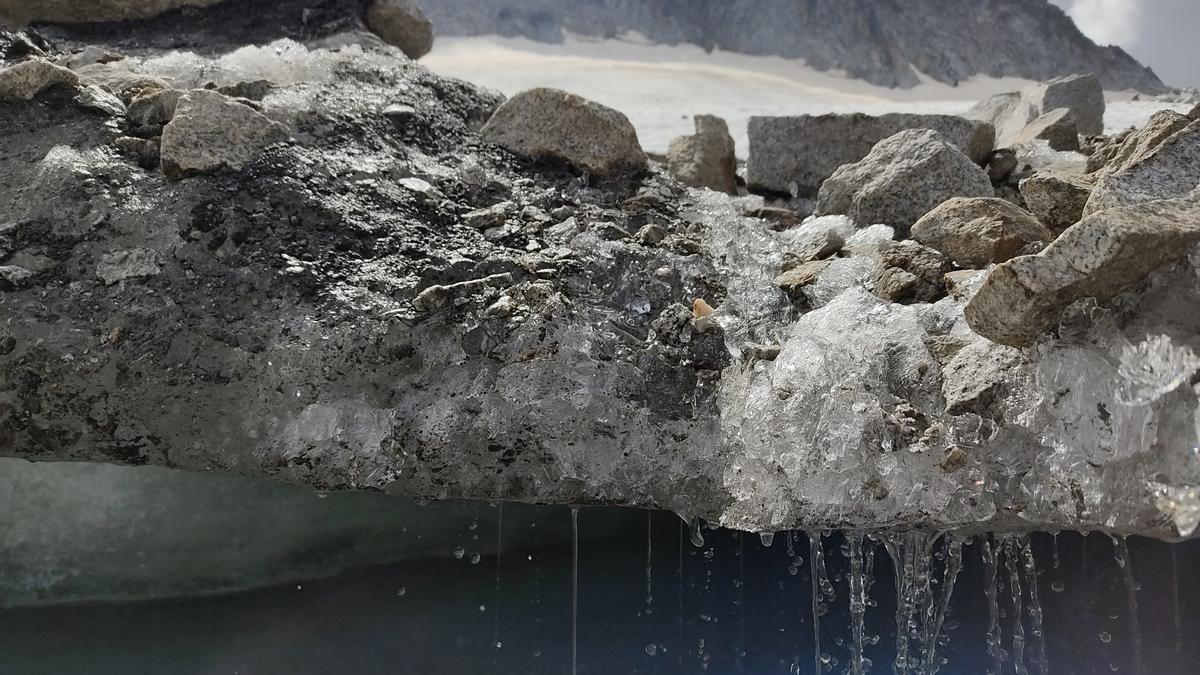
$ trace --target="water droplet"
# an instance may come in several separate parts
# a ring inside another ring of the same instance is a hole
[[[402,596],[406,595],[406,587],[400,587],[397,591],[397,596]]]
[[[465,555],[465,550],[461,546],[454,548],[453,554],[455,558],[461,560]]]
[[[1059,593],[1063,592],[1065,589],[1065,584],[1061,581],[1055,581],[1051,583],[1051,588],[1054,592]]]
[[[764,532],[759,534],[761,544],[765,547],[771,547],[775,534],[773,533]]]
[[[646,654],[650,656],[655,656],[658,651],[658,646],[652,643],[645,646],[645,650]]]
[[[1112,639],[1111,634],[1105,631],[1103,631],[1099,633],[1100,642],[1106,643],[1110,643]]]
[[[470,555],[470,563],[474,565],[478,564],[481,560],[481,554],[477,552]]]

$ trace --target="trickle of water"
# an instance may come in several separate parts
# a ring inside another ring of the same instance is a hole
[[[1000,643],[1001,639],[997,580],[997,559],[998,551],[995,543],[990,536],[983,536],[981,540],[981,556],[984,568],[984,590],[988,605],[989,624],[986,634],[987,653],[993,658],[988,670],[988,675],[1002,675],[1003,652]]]
[[[1009,577],[1009,584],[1013,610],[1013,635],[1012,640],[1014,669],[1017,675],[1028,675],[1028,671],[1024,662],[1025,634],[1023,622],[1023,612],[1022,589],[1020,569],[1017,564],[1017,543],[1015,537],[1006,537],[1003,542],[1003,550],[1006,567]]]
[[[850,562],[849,583],[849,601],[852,629],[852,651],[850,669],[851,675],[863,675],[868,669],[863,657],[865,625],[865,614],[867,603],[864,569],[864,536],[860,533],[846,534]]]
[[[1035,664],[1040,675],[1048,675],[1048,664],[1046,656],[1043,613],[1040,601],[1036,560],[1033,554],[1031,543],[1028,537],[1020,537],[1020,548],[1024,573],[1028,584],[1030,597],[1028,611],[1030,618],[1030,627],[1037,653]]]
[[[820,633],[820,621],[823,589],[824,585],[829,583],[825,576],[825,569],[823,558],[822,536],[820,532],[808,533],[810,549],[810,567],[814,646],[814,673],[822,672]]]
[[[652,521],[653,511],[647,509],[647,537],[646,560],[645,576],[646,580],[646,593],[645,602],[647,615],[652,614],[652,601],[653,597],[652,590],[652,553],[653,549],[652,544],[653,525]]]
[[[571,648],[571,669],[572,675],[577,675],[578,621],[578,587],[579,533],[578,522],[579,508],[572,506],[571,510],[572,530],[572,625]]]
[[[946,548],[945,557],[945,565],[942,586],[942,597],[933,620],[933,628],[927,641],[927,655],[925,661],[925,671],[930,675],[937,673],[940,664],[936,656],[938,645],[943,644],[940,638],[942,629],[949,610],[953,592],[962,563],[962,548],[965,540],[955,535],[949,534],[944,536]]]
[[[502,648],[499,633],[499,622],[501,579],[501,568],[503,533],[503,503],[499,503],[498,507],[496,541],[496,571],[493,608],[493,643],[497,651]],[[493,653],[493,673],[498,672],[498,659]]]
[[[1134,665],[1134,672],[1138,675],[1143,675],[1143,658],[1137,589],[1132,562],[1130,558],[1125,537],[1114,538],[1117,560],[1124,574],[1124,581],[1130,610],[1129,618],[1132,641]]]

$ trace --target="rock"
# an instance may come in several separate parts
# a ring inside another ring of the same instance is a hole
[[[1080,147],[1077,126],[1072,112],[1066,108],[1058,108],[1042,115],[1033,121],[1020,132],[1014,139],[1014,145],[1028,144],[1038,139],[1047,140],[1051,149],[1059,151],[1079,151]]]
[[[837,253],[845,244],[843,237],[831,227],[824,229],[804,229],[785,232],[783,236],[787,246],[784,256],[783,269],[787,270],[802,264],[827,258]]]
[[[667,158],[668,169],[671,175],[686,185],[699,188],[706,188],[729,194],[737,194],[736,158],[734,141],[724,120],[713,115],[697,115],[694,119],[696,134],[679,137],[671,141]]]
[[[1133,286],[1153,271],[1183,258],[1200,239],[1200,200],[1185,199],[1155,201],[1112,209],[1091,215],[1069,229],[1039,254],[1016,258],[1000,265],[993,270],[964,310],[967,321],[976,333],[998,343],[1019,347],[1026,346],[1056,326],[1064,309],[1080,298],[1093,297],[1103,302]]]
[[[809,214],[802,213],[788,208],[768,206],[764,206],[749,209],[744,213],[749,217],[756,218],[770,222],[774,230],[785,230],[800,224]]]
[[[1015,150],[1007,148],[1001,148],[992,152],[986,161],[986,170],[989,178],[995,186],[1007,181],[1016,169],[1019,163]]]
[[[845,214],[859,225],[884,224],[894,227],[902,234],[925,214],[946,200],[955,197],[989,197],[995,195],[991,183],[983,169],[933,130],[911,130],[901,132],[878,143],[862,161],[842,166],[820,187],[816,215]]]
[[[948,292],[955,298],[963,302],[969,301],[985,276],[985,272],[979,270],[967,269],[965,270],[954,270],[944,275],[943,280]]]
[[[1200,120],[1200,103],[1198,103],[1187,113],[1187,117],[1192,120]]]
[[[24,287],[27,281],[35,275],[33,271],[18,265],[0,265],[0,291],[9,291]]]
[[[793,303],[807,308],[808,300],[804,293],[804,288],[816,282],[818,277],[832,264],[832,260],[819,260],[801,264],[790,269],[776,277],[775,284],[789,296]]]
[[[651,223],[643,226],[636,232],[633,238],[636,242],[644,246],[655,246],[662,242],[668,235],[667,230],[659,225]]]
[[[163,171],[169,178],[178,179],[190,175],[240,169],[266,147],[289,138],[287,127],[246,106],[215,92],[203,90],[193,90],[180,97],[173,120],[164,127],[160,149]]]
[[[155,251],[142,248],[134,249],[110,253],[103,256],[97,266],[96,276],[108,286],[128,279],[158,275],[161,271],[158,261],[158,256]]]
[[[1089,162],[1088,168],[1089,172],[1113,173],[1129,167],[1145,158],[1164,141],[1190,125],[1192,121],[1189,117],[1170,110],[1155,112],[1141,129],[1116,137],[1110,147],[1101,153],[1102,157],[1095,163]]]
[[[1042,114],[1061,108],[1066,108],[1073,114],[1079,135],[1096,135],[1104,133],[1104,115],[1106,108],[1103,87],[1098,79],[1090,74],[1059,77],[1030,87],[1022,93],[1022,98],[1029,102]]]
[[[152,169],[158,166],[160,161],[160,141],[156,138],[146,139],[135,137],[119,137],[113,142],[119,153],[132,158],[143,168]]]
[[[1034,252],[1030,247],[1040,247],[1053,240],[1053,236],[1045,226],[1028,213],[1004,200],[996,198],[953,198],[943,203],[925,215],[913,226],[911,234],[913,239],[946,255],[962,268],[981,269],[991,264],[1004,262],[1018,255]]]
[[[891,114],[876,117],[860,114],[832,114],[822,116],[752,117],[749,123],[749,157],[747,163],[747,184],[751,190],[811,197],[817,193],[822,183],[841,166],[863,160],[877,143],[901,131],[913,129],[932,129],[976,162],[982,164],[993,149],[994,131],[988,123],[944,115]]]
[[[966,118],[985,122],[993,125],[995,132],[995,145],[999,148],[1008,148],[1025,128],[1042,113],[1034,104],[1023,97],[1020,92],[1007,92],[994,95],[979,102],[964,114]]]
[[[126,106],[120,99],[106,90],[96,85],[86,85],[75,98],[75,103],[82,107],[110,117],[120,117],[126,113]]]
[[[32,21],[67,23],[89,23],[119,21],[151,17],[172,9],[189,6],[200,7],[217,3],[222,0],[21,0],[15,3],[6,3],[0,10],[0,17],[6,17],[17,25]]]
[[[504,225],[508,214],[516,206],[511,202],[503,202],[492,206],[475,210],[463,215],[463,224],[474,229],[483,230]]]
[[[1103,119],[1105,108],[1103,89],[1097,79],[1090,75],[1072,75],[1033,85],[1020,92],[1009,92],[996,95],[983,100],[966,113],[967,118],[988,122],[995,126],[997,147],[1007,147],[1030,140],[1024,137],[1026,129],[1041,117],[1060,109],[1068,109],[1075,123],[1077,133],[1087,136],[1102,134],[1104,130]],[[1065,142],[1065,131],[1061,133]],[[1061,128],[1061,119],[1057,125]]]
[[[367,25],[372,31],[386,42],[401,49],[406,55],[413,59],[419,59],[432,49],[434,38],[433,25],[419,6],[412,0],[372,0],[367,12]]]
[[[41,58],[33,58],[0,70],[0,100],[13,99],[29,100],[54,85],[78,86],[80,77],[74,72]]]
[[[953,269],[950,260],[939,252],[909,239],[886,243],[880,247],[880,261],[873,279],[873,290],[877,296],[888,301],[908,304],[916,302],[932,303],[945,296],[944,275]]]
[[[173,119],[180,98],[184,95],[183,91],[172,89],[157,89],[134,97],[130,102],[126,115],[129,128],[137,132],[139,136],[148,135],[158,135],[164,126]]]
[[[1049,170],[1036,172],[1020,182],[1020,191],[1028,210],[1055,235],[1065,230],[1079,221],[1082,217],[1085,206],[1091,194],[1093,183],[1087,178],[1066,173],[1057,173]]]
[[[974,413],[989,417],[995,415],[992,405],[999,397],[1001,387],[1026,361],[1021,350],[983,340],[977,340],[958,350],[942,370],[943,380],[942,387],[948,411],[954,414]]]
[[[95,46],[88,46],[80,51],[66,55],[56,60],[56,64],[73,70],[77,70],[85,66],[100,63],[108,63],[121,60],[126,57],[120,54]]]
[[[1084,210],[1084,216],[1108,209],[1159,199],[1166,199],[1186,196],[1200,184],[1200,120],[1171,135],[1145,154],[1134,154],[1118,170],[1102,172],[1093,189]]]
[[[481,130],[482,137],[513,152],[536,159],[554,159],[564,161],[593,175],[606,178],[643,171],[647,165],[647,158],[638,141],[636,131],[626,116],[615,110],[564,91],[546,88],[538,88],[519,93],[501,105]]]

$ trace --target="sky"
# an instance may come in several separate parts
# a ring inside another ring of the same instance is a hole
[[[1196,35],[1200,27],[1200,0],[1051,0],[1070,14],[1082,31],[1097,43],[1119,45],[1144,64],[1150,66],[1163,81],[1172,86],[1200,87],[1200,36]]]

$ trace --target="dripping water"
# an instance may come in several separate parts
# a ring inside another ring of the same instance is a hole
[[[1133,650],[1134,668],[1135,675],[1143,675],[1143,657],[1137,592],[1132,563],[1129,554],[1125,537],[1113,537],[1117,564],[1122,568],[1130,613],[1129,619]]]
[[[701,548],[706,544],[702,532],[702,521],[698,516],[687,520],[690,541],[694,547]]]
[[[984,590],[987,601],[989,622],[986,634],[987,654],[991,656],[992,662],[988,670],[988,675],[1001,675],[1004,653],[1000,644],[1001,638],[999,622],[999,611],[997,581],[997,556],[998,552],[994,540],[989,536],[983,536],[981,540],[981,555],[984,568]]]
[[[954,535],[945,535],[946,553],[945,567],[943,577],[941,601],[937,608],[930,637],[927,643],[927,653],[925,661],[925,671],[930,675],[936,673],[939,668],[936,658],[938,641],[948,613],[958,575],[961,570],[963,539]]]
[[[738,672],[744,672],[743,658],[746,652],[745,630],[744,567],[744,536],[743,532],[738,532],[738,595],[739,639],[737,662]]]
[[[1175,664],[1176,672],[1180,672],[1182,665],[1182,659],[1183,641],[1181,625],[1181,611],[1179,599],[1179,586],[1177,545],[1173,544],[1170,546],[1171,556],[1171,573],[1172,595],[1173,621],[1175,648]]]
[[[493,652],[492,665],[494,674],[498,669],[498,652],[502,647],[499,632],[499,622],[501,582],[502,541],[503,527],[503,503],[498,503],[498,510],[496,540],[496,568],[493,604]]]
[[[818,532],[808,533],[810,549],[810,568],[814,647],[814,673],[819,673],[823,671],[820,635],[820,622],[823,588],[826,583],[822,546],[822,534]]]
[[[849,584],[849,604],[852,623],[852,653],[849,672],[853,675],[863,675],[869,668],[869,662],[863,656],[864,649],[865,617],[867,595],[864,568],[864,536],[860,533],[847,534],[850,561]]]
[[[574,506],[571,508],[572,530],[572,625],[571,648],[571,669],[572,675],[577,675],[578,651],[578,576],[579,548],[579,533],[578,522],[579,508]]]
[[[646,580],[645,612],[647,616],[653,614],[652,573],[652,557],[653,511],[647,509],[647,530],[646,553],[645,582]]]
[[[1034,556],[1031,543],[1028,537],[1021,537],[1021,553],[1024,572],[1029,588],[1029,604],[1028,611],[1030,619],[1030,627],[1036,651],[1035,665],[1040,675],[1048,675],[1048,665],[1046,653],[1042,606],[1040,600],[1036,560]]]
[[[763,532],[759,534],[761,544],[767,548],[771,548],[774,538],[775,534],[772,532]]]
[[[1009,576],[1009,583],[1013,612],[1013,618],[1012,641],[1014,670],[1017,675],[1029,675],[1024,661],[1025,635],[1023,621],[1022,587],[1020,570],[1017,564],[1017,557],[1016,553],[1017,541],[1012,537],[1006,537],[1003,541],[1002,551],[1004,555],[1006,568]]]

